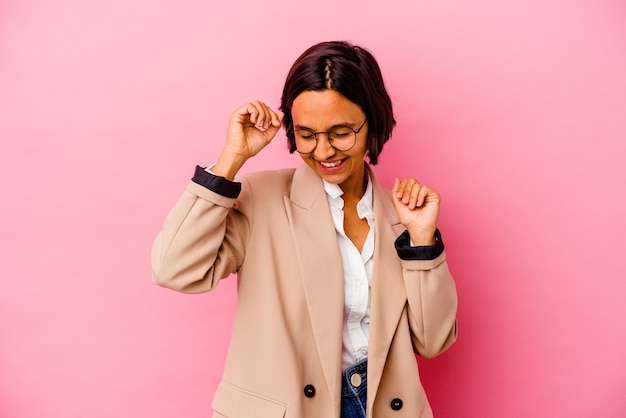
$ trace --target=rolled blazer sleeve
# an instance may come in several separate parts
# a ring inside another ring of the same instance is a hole
[[[249,223],[247,217],[241,212],[237,210],[238,202],[235,198],[221,195],[195,182],[190,182],[186,190],[167,216],[162,230],[154,241],[151,255],[153,280],[156,284],[186,293],[199,293],[214,289],[220,280],[237,271],[244,259],[246,239],[249,233]]]
[[[446,262],[446,255],[445,250],[433,260],[401,260],[407,293],[409,312],[409,319],[414,349],[422,357],[431,358],[443,352],[453,344],[457,336],[457,326],[456,317],[458,302],[455,284]]]

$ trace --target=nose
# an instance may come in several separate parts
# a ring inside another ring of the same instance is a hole
[[[328,159],[334,155],[336,151],[332,146],[329,140],[328,133],[323,133],[321,134],[317,134],[317,142],[316,147],[313,153],[314,158],[318,160],[323,161]]]

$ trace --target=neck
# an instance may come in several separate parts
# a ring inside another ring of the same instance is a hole
[[[349,179],[343,183],[339,185],[344,193],[343,200],[349,199],[353,199],[360,200],[363,196],[367,187],[368,181],[368,173],[364,161],[362,168],[359,173],[355,173],[354,176]]]

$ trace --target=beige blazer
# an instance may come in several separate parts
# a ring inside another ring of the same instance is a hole
[[[194,293],[212,290],[224,278],[237,271],[238,300],[234,327],[223,377],[213,400],[214,417],[243,418],[328,418],[340,416],[342,334],[344,297],[342,262],[329,207],[321,179],[308,166],[239,176],[243,190],[237,200],[224,197],[192,182],[169,214],[152,250],[153,279],[158,284],[178,291]],[[375,247],[371,296],[371,317],[368,362],[367,417],[432,417],[432,412],[421,384],[414,352],[428,358],[440,354],[455,341],[457,298],[454,282],[447,267],[445,252],[434,260],[400,260],[394,247],[394,241],[403,231],[388,192],[381,188],[372,172],[375,224]]]

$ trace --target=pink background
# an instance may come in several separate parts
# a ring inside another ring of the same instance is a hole
[[[389,187],[394,176],[415,176],[444,195],[441,225],[460,298],[458,344],[436,360],[420,360],[424,383],[438,417],[622,417],[626,415],[626,196],[626,6],[619,0],[576,2],[563,0],[317,1],[232,2],[141,0],[0,1],[0,226],[2,245],[0,268],[0,411],[1,417],[206,417],[222,370],[235,302],[234,280],[227,280],[212,294],[186,296],[152,285],[148,260],[151,244],[166,214],[184,188],[196,163],[211,164],[221,149],[229,113],[245,101],[260,99],[276,106],[288,66],[307,47],[321,40],[348,39],[372,49],[381,64],[395,105],[398,127],[377,168],[380,180]],[[288,155],[283,134],[245,167],[245,171],[296,165],[300,159]]]

